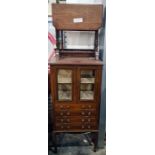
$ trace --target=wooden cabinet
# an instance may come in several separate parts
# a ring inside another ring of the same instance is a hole
[[[51,71],[53,76],[50,78],[52,78],[51,83],[52,81],[53,93],[54,103],[57,104],[69,104],[67,105],[74,104],[96,104],[98,96],[98,94],[100,90],[98,90],[100,84],[99,79],[100,81],[100,77],[101,67],[97,66],[89,66],[85,67],[81,66],[81,67],[77,65],[77,66],[72,67],[68,66],[58,66],[54,65],[56,66],[51,67]]]
[[[55,61],[51,61],[50,64],[51,70],[51,74],[50,78],[53,103],[53,123],[54,135],[63,132],[72,132],[76,133],[83,132],[92,132],[96,134],[98,133],[99,123],[99,117],[100,109],[99,111],[100,103],[101,82],[102,68],[102,62],[98,60],[91,60],[89,65],[89,58],[76,58],[76,61],[72,62],[72,65],[70,65],[72,58],[62,58]]]
[[[58,48],[56,53],[56,57],[49,61],[50,68],[51,72],[50,71],[51,90],[53,109],[52,113],[53,123],[53,141],[55,144],[55,151],[57,151],[56,134],[68,132],[73,133],[78,133],[89,132],[94,133],[94,138],[92,139],[95,145],[94,150],[96,150],[98,136],[99,124],[100,103],[101,89],[101,83],[102,69],[103,63],[99,60],[98,41],[98,30],[102,24],[102,19],[103,5],[86,5],[64,4],[53,4],[53,22],[56,29],[57,38],[58,38],[57,42]],[[94,49],[87,49],[83,50],[79,49],[64,49],[64,41],[63,30],[68,31],[93,31],[95,36],[94,37]]]
[[[52,73],[51,80],[52,91],[54,110],[54,128],[55,132],[61,131],[65,132],[71,131],[82,132],[82,130],[98,130],[98,125],[99,103],[101,79],[101,66],[72,66],[74,67],[68,66],[58,66],[56,65],[51,67],[51,75]]]

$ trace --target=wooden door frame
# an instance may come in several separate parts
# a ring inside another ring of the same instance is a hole
[[[80,104],[85,104],[89,103],[96,104],[97,100],[97,94],[98,90],[97,92],[98,86],[98,81],[97,83],[98,79],[97,81],[98,75],[98,67],[96,66],[78,66],[77,69],[77,82],[76,86],[77,90],[77,98],[76,96],[77,100],[77,103]],[[94,91],[94,100],[87,100],[83,101],[85,100],[80,100],[80,83],[81,85],[80,80],[80,71],[83,70],[95,70],[95,76]]]
[[[76,78],[76,67],[72,66],[66,66],[61,65],[57,66],[54,66],[54,71],[55,69],[54,73],[55,72],[52,78],[52,81],[51,81],[53,89],[54,98],[53,102],[54,100],[54,104],[74,104],[76,102],[75,91],[75,86],[76,80],[75,82]],[[72,71],[72,100],[70,101],[65,100],[67,101],[59,101],[58,98],[58,88],[57,77],[58,73],[57,75],[59,69],[73,70]]]

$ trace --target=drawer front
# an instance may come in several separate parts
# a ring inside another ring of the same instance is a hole
[[[56,116],[91,116],[89,117],[93,116],[97,116],[95,115],[97,114],[95,109],[90,109],[92,110],[87,109],[77,110],[79,109],[75,110],[59,110],[61,111],[56,110],[55,113]]]
[[[55,110],[59,111],[62,110],[70,110],[73,109],[71,110],[79,109],[80,110],[85,109],[89,110],[96,109],[96,104],[71,104],[67,103],[69,104],[57,104],[54,106]]]
[[[68,130],[66,131],[73,130],[89,130],[87,131],[92,130],[97,130],[97,126],[96,123],[56,123],[55,128],[56,130],[63,131]]]
[[[77,116],[72,117],[68,117],[64,116],[65,117],[56,117],[56,122],[59,123],[76,123],[74,122],[79,123],[96,123],[96,118],[94,117],[90,117],[86,116],[78,117],[79,116],[75,117]]]

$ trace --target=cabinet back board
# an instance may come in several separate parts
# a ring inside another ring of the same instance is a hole
[[[103,5],[95,5],[73,4],[52,4],[53,26],[54,25],[57,30],[98,30],[102,25],[103,9]]]

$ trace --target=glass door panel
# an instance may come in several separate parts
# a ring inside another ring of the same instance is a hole
[[[58,83],[72,83],[72,70],[63,69],[59,69],[58,72]]]
[[[95,70],[81,70],[80,75],[80,100],[94,100],[94,93],[95,89],[94,91],[95,79]]]
[[[58,96],[58,100],[61,101],[71,101],[72,99],[72,70],[66,69],[59,69],[58,72],[57,76],[57,80]]]

